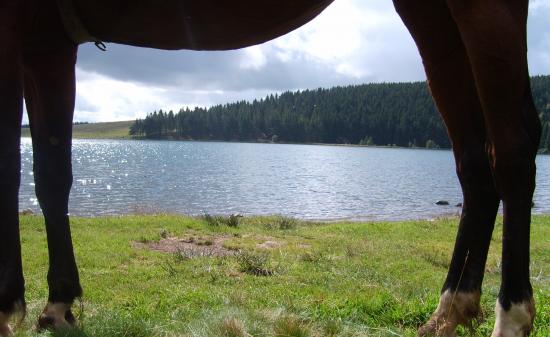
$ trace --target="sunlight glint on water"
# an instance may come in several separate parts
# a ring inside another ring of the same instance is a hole
[[[306,219],[332,220],[336,219],[387,220],[413,219],[455,214],[460,210],[455,205],[462,201],[451,152],[445,151],[329,146],[201,142],[122,141],[108,140],[75,140],[73,146],[73,160],[74,180],[70,202],[70,213],[74,215],[91,216],[137,213],[220,214],[279,214]],[[22,142],[22,185],[20,195],[20,208],[39,211],[34,189],[32,170],[32,150],[30,139],[24,138]],[[538,156],[537,190],[534,213],[550,213],[550,156]],[[435,206],[437,200],[449,200],[450,206]]]

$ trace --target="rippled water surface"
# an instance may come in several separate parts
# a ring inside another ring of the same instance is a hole
[[[74,215],[91,216],[151,212],[166,212],[184,214],[279,214],[306,219],[332,220],[337,219],[365,219],[391,220],[425,218],[456,213],[460,209],[454,206],[462,200],[456,176],[451,151],[330,146],[200,142],[134,141],[96,140],[75,140],[73,147],[74,180],[70,201],[70,213]],[[20,208],[39,211],[34,190],[32,171],[32,149],[30,138],[22,140],[22,186],[20,196]],[[550,156],[538,156],[537,186],[534,213],[550,213]],[[450,206],[438,206],[433,203],[439,200],[449,201]]]

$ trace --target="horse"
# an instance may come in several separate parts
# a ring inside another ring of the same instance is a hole
[[[54,329],[74,324],[71,305],[82,293],[71,240],[68,212],[68,197],[72,182],[71,159],[71,131],[75,97],[75,66],[78,44],[90,41],[101,47],[107,42],[163,49],[226,50],[258,44],[286,33],[311,20],[334,0],[168,0],[160,2],[152,0],[0,0],[0,112],[0,213],[0,337],[12,336],[8,320],[15,311],[24,309],[24,283],[21,259],[18,211],[18,190],[20,182],[20,133],[23,98],[26,102],[32,136],[36,193],[45,220],[49,254],[48,301],[38,320],[38,327]],[[529,0],[393,0],[394,7],[411,34],[422,58],[431,93],[448,131],[456,164],[456,170],[463,194],[462,210],[450,266],[440,294],[439,304],[427,323],[419,328],[418,335],[455,336],[457,325],[467,325],[479,315],[481,289],[488,250],[500,201],[503,205],[503,237],[501,285],[495,307],[496,317],[492,337],[523,337],[529,335],[535,315],[532,287],[529,278],[529,256],[531,203],[535,185],[535,158],[541,134],[541,125],[531,96],[526,53],[526,26]]]

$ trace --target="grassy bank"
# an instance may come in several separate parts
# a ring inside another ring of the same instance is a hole
[[[73,125],[73,138],[78,139],[130,139],[129,129],[133,122],[134,121],[122,121],[118,122],[114,122],[94,123]],[[30,128],[22,128],[22,137],[30,137]]]
[[[414,336],[417,327],[425,321],[436,307],[440,287],[444,279],[456,230],[456,219],[391,223],[340,223],[320,224],[304,223],[284,218],[243,218],[238,222],[218,218],[196,219],[174,216],[129,216],[101,218],[74,218],[72,228],[85,296],[80,317],[81,328],[68,336],[290,336]],[[35,216],[23,216],[21,226],[29,313],[17,336],[36,336],[32,326],[47,296],[46,278],[47,254],[43,218]],[[534,337],[550,336],[550,217],[534,217],[531,268],[538,313]],[[499,286],[501,220],[498,221],[488,261],[482,303],[485,320],[478,323],[473,331],[460,331],[459,336],[488,336],[494,321],[493,309]]]

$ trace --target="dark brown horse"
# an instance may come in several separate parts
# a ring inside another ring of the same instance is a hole
[[[20,133],[23,97],[26,101],[33,141],[36,192],[46,223],[50,262],[48,276],[49,294],[48,303],[39,319],[39,326],[53,328],[74,323],[69,307],[82,293],[71,241],[68,214],[68,195],[72,183],[71,162],[71,130],[75,91],[74,69],[78,44],[85,41],[103,41],[165,49],[217,50],[238,48],[260,43],[283,34],[309,21],[330,4],[333,0],[165,0],[0,0],[0,302],[0,337],[12,336],[8,321],[11,313],[24,306],[24,284],[21,260],[18,213],[18,191],[20,179]],[[531,97],[526,56],[526,27],[528,0],[394,0],[395,7],[415,40],[423,60],[431,91],[445,122],[452,142],[457,171],[464,195],[463,209],[451,265],[441,293],[440,303],[432,317],[419,331],[419,335],[454,336],[457,325],[466,324],[478,315],[482,282],[488,249],[500,199],[504,206],[504,230],[502,260],[502,283],[496,306],[496,321],[492,337],[524,337],[531,331],[535,310],[529,276],[530,207],[535,184],[535,158],[540,136],[540,123]]]

